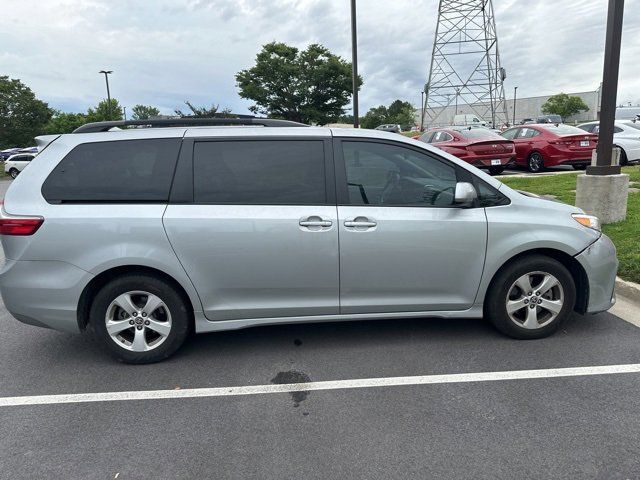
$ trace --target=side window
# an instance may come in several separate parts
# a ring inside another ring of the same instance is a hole
[[[348,187],[349,205],[412,206],[437,207],[453,206],[456,181],[456,172],[453,166],[437,159],[433,156],[396,145],[368,142],[352,142],[346,141],[342,143]]]
[[[53,170],[42,186],[42,193],[46,200],[52,203],[72,202],[79,203],[120,203],[167,202],[181,141],[180,139],[144,139],[88,143],[79,145],[66,155]]]
[[[492,187],[480,179],[476,179],[475,185],[478,193],[478,202],[480,207],[491,207],[509,204],[509,199],[498,191],[498,190]]]
[[[623,129],[619,127],[615,126],[614,127],[614,133],[619,133],[623,132]]]
[[[324,150],[323,141],[313,140],[286,140],[244,140],[240,141],[220,141],[196,142],[194,148],[194,203],[211,204],[286,205],[326,204]]]
[[[526,138],[532,138],[539,135],[540,134],[537,130],[530,128],[526,129],[522,129],[527,131],[525,137]]]
[[[516,134],[518,131],[518,129],[511,129],[503,132],[501,134],[503,137],[509,140],[513,140],[515,138]]]
[[[451,135],[446,132],[442,131],[439,131],[435,132],[433,137],[430,143],[436,143],[449,141],[453,139]]]
[[[517,136],[517,138],[525,138],[529,137],[529,130],[531,129],[526,128],[522,128],[519,132]]]
[[[432,143],[432,139],[434,135],[434,132],[427,132],[420,136],[420,140],[426,143]]]

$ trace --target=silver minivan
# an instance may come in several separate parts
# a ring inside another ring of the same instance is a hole
[[[41,138],[42,151],[8,189],[0,217],[0,232],[6,260],[0,272],[0,292],[11,315],[25,323],[74,333],[90,329],[117,359],[135,364],[162,360],[176,351],[191,331],[198,333],[284,323],[428,317],[455,318],[487,318],[503,333],[519,339],[541,338],[555,331],[572,312],[593,313],[609,309],[615,301],[613,290],[618,263],[613,243],[601,233],[598,220],[577,208],[513,190],[483,172],[428,144],[381,131],[311,127],[262,118],[89,123],[72,134]],[[121,128],[139,123],[151,128]]]

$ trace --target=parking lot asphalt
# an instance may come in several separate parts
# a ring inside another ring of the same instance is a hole
[[[0,478],[133,479],[320,478],[324,479],[455,478],[640,478],[640,373],[383,387],[230,396],[14,406],[0,406]],[[271,326],[192,337],[181,351],[169,360],[155,365],[131,366],[112,361],[88,335],[71,335],[24,325],[14,320],[0,303],[0,398],[53,394],[144,391],[261,385],[304,380],[310,382],[403,376],[584,367],[640,363],[640,328],[612,314],[574,315],[559,333],[544,340],[518,341],[500,335],[484,320],[422,319]]]

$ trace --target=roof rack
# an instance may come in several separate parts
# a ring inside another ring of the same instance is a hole
[[[252,126],[277,127],[307,127],[308,125],[288,120],[272,119],[252,117],[244,118],[190,118],[127,120],[108,121],[88,123],[79,127],[72,132],[75,133],[86,133],[105,132],[115,127],[142,126],[154,128],[163,127],[207,126],[231,126],[235,125]]]

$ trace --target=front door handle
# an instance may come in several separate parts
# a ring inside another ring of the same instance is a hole
[[[377,226],[377,222],[373,220],[366,217],[357,217],[351,220],[346,220],[343,225],[348,228],[373,228]]]
[[[298,220],[301,227],[307,227],[327,228],[332,226],[332,221],[324,219],[322,217],[315,215]]]

